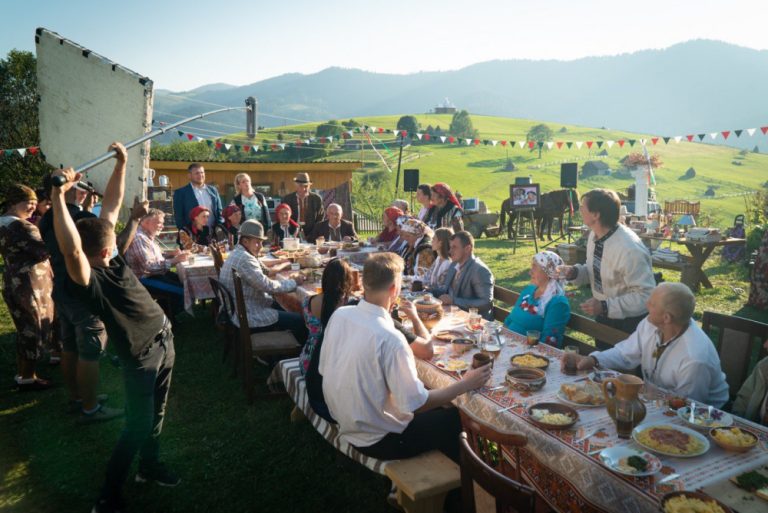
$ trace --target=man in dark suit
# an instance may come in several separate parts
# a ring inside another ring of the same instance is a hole
[[[190,224],[189,214],[195,207],[200,206],[206,207],[211,213],[208,220],[209,227],[213,229],[217,224],[223,224],[221,199],[217,190],[214,186],[205,184],[205,169],[200,163],[191,163],[188,168],[189,184],[174,191],[173,198],[174,217],[177,228],[182,228]]]
[[[440,299],[444,305],[455,305],[464,310],[475,307],[486,320],[493,320],[492,309],[494,278],[489,268],[478,258],[473,255],[474,240],[470,232],[462,231],[454,234],[450,241],[450,256],[453,263],[446,273],[445,287],[438,289],[433,289],[432,294]]]
[[[296,192],[291,193],[282,198],[282,203],[286,203],[290,206],[292,211],[291,218],[301,226],[302,232],[305,238],[312,238],[316,225],[324,219],[324,210],[322,198],[318,194],[310,192],[311,182],[308,173],[298,173],[294,179],[296,187]]]
[[[358,238],[353,225],[350,221],[342,219],[343,209],[339,204],[334,203],[328,206],[326,213],[327,218],[316,225],[313,234],[307,239],[312,243],[319,237],[324,237],[326,241],[354,241]]]

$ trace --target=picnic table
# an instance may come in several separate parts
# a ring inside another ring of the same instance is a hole
[[[201,300],[214,299],[215,295],[210,283],[209,277],[218,278],[214,264],[213,257],[209,255],[202,255],[196,254],[193,264],[186,261],[176,264],[177,272],[184,289],[184,308],[190,313],[192,313],[192,306],[196,300]]]
[[[681,281],[694,291],[698,291],[702,283],[705,288],[714,288],[703,270],[704,264],[717,247],[737,245],[744,245],[746,241],[742,238],[729,237],[716,241],[694,240],[683,238],[676,241],[686,246],[691,256],[684,258],[679,262],[670,262],[654,259],[653,266],[681,271]],[[652,241],[668,241],[672,239],[650,234],[639,235],[649,246]]]
[[[604,407],[576,407],[580,419],[572,428],[564,430],[545,430],[530,422],[526,408],[538,402],[561,402],[557,394],[561,384],[585,380],[585,375],[569,376],[561,373],[559,361],[562,351],[548,345],[526,346],[524,336],[504,330],[503,336],[507,341],[495,363],[492,378],[488,385],[473,393],[462,394],[453,403],[498,429],[527,435],[528,444],[521,454],[521,470],[524,477],[555,510],[561,512],[620,511],[657,513],[659,499],[665,493],[677,490],[694,490],[706,487],[713,491],[730,477],[768,464],[768,429],[734,416],[734,426],[747,428],[759,437],[758,446],[744,454],[726,452],[713,443],[705,455],[691,458],[660,456],[664,468],[656,477],[627,477],[611,471],[599,461],[598,451],[603,448],[624,446],[643,449],[631,440],[619,439],[613,422]],[[538,392],[522,392],[506,387],[494,389],[504,383],[511,356],[524,352],[531,352],[550,358],[551,364],[546,371],[548,383]],[[442,369],[437,364],[447,358],[458,358],[469,363],[476,349],[459,356],[451,354],[450,344],[436,343],[436,356],[430,361],[417,360],[418,375],[428,388],[441,388],[457,380],[456,374]],[[666,408],[666,392],[658,390],[658,399],[646,402],[647,415],[643,423],[685,424]],[[459,312],[445,317],[434,330],[462,330],[467,314]],[[604,432],[579,440],[598,428],[604,428]],[[657,482],[674,474],[679,476],[661,484]],[[725,496],[717,496],[719,500],[727,503]]]

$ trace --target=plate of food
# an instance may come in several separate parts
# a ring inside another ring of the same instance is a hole
[[[529,352],[515,355],[510,358],[510,363],[516,367],[522,367],[535,368],[544,370],[548,368],[550,361],[547,357]]]
[[[752,493],[763,500],[768,501],[768,476],[765,471],[752,470],[735,476],[730,479],[735,485],[742,489]]]
[[[591,373],[588,376],[591,381],[595,383],[600,384],[606,379],[620,377],[621,373],[616,371],[610,370],[596,370]]]
[[[559,430],[566,429],[574,425],[579,419],[579,415],[573,408],[559,403],[549,402],[535,403],[527,409],[527,414],[531,421],[542,428]]]
[[[632,432],[632,439],[646,449],[662,455],[686,458],[700,456],[708,451],[710,444],[707,438],[693,429],[669,424],[659,423],[661,424],[642,424],[634,428]]]
[[[451,342],[456,339],[465,338],[465,334],[461,332],[453,330],[443,330],[439,331],[432,336],[437,339],[446,342]]]
[[[585,381],[578,383],[566,383],[561,385],[557,395],[558,399],[569,405],[580,407],[600,407],[605,405],[605,399],[603,393],[602,388],[592,381]]]
[[[733,510],[719,501],[701,492],[687,491],[676,491],[664,495],[660,501],[661,511],[664,513],[685,513],[689,512],[704,513],[733,513]]]
[[[710,436],[716,444],[725,450],[740,453],[747,452],[757,445],[758,441],[758,437],[752,432],[736,427],[715,427],[710,430]]]
[[[728,413],[712,408],[710,414],[710,409],[707,407],[696,406],[694,411],[693,420],[691,420],[691,406],[685,406],[677,409],[677,416],[689,427],[702,431],[708,431],[713,428],[720,427],[730,427],[733,423],[733,417]]]
[[[618,473],[625,475],[639,477],[650,476],[655,474],[661,470],[662,464],[659,458],[648,452],[638,450],[628,447],[609,447],[599,452],[599,459],[606,467]]]
[[[436,366],[444,370],[451,372],[460,372],[465,370],[469,368],[469,364],[465,361],[457,359],[449,359],[436,362]]]

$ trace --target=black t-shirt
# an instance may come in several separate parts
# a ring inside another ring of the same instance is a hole
[[[109,267],[101,268],[92,267],[90,280],[87,286],[81,286],[68,279],[69,289],[72,295],[80,299],[104,322],[109,339],[120,358],[128,360],[138,355],[153,341],[164,325],[164,313],[128,266],[120,255],[110,261]]]
[[[54,230],[53,217],[53,209],[49,209],[42,217],[39,224],[39,229],[43,240],[50,254],[50,259],[54,275],[54,293],[66,292],[67,275],[68,276],[64,259],[57,242]],[[80,219],[97,217],[95,215],[87,211],[81,209],[75,205],[67,203],[66,206],[70,215],[75,223]]]

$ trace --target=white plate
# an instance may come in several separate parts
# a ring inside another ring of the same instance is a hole
[[[564,403],[574,407],[596,408],[605,406],[605,403],[601,404],[585,404],[573,402],[568,399],[562,392],[561,390],[558,390],[557,395],[558,400]]]
[[[733,417],[729,414],[720,410],[713,409],[713,416],[720,416],[720,419],[716,420],[716,424],[712,424],[708,425],[692,423],[689,421],[690,409],[690,405],[677,409],[677,414],[680,419],[683,420],[686,426],[697,430],[706,432],[715,427],[729,427],[733,425]],[[706,417],[707,408],[705,406],[704,408],[697,406],[696,408],[696,412],[700,412]]]
[[[691,458],[704,454],[709,450],[710,446],[709,440],[703,435],[692,429],[663,422],[642,424],[634,428],[631,435],[633,440],[639,445],[652,452],[667,456],[682,458]],[[702,450],[696,453],[683,455],[666,452],[643,444],[638,439],[638,433],[646,429],[656,427],[663,427],[661,426],[670,428],[686,434],[699,440],[703,446]]]
[[[462,360],[454,359],[450,359],[446,361],[438,361],[435,365],[440,368],[449,372],[460,372],[466,370],[470,367],[469,363]],[[451,368],[451,366],[455,366],[455,368]]]
[[[599,454],[600,461],[609,469],[621,474],[638,477],[650,476],[655,474],[661,470],[662,464],[660,460],[652,454],[644,451],[640,451],[629,447],[610,447],[602,450]],[[624,469],[619,466],[620,459],[631,457],[629,456],[640,456],[648,462],[649,466],[648,470],[641,472],[637,471],[633,472]]]

